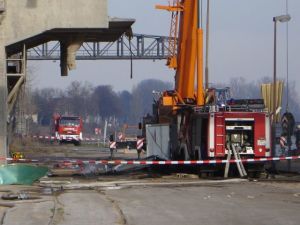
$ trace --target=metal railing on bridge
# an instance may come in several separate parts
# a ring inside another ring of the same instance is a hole
[[[160,36],[139,34],[133,34],[130,42],[128,37],[124,35],[120,37],[117,41],[113,42],[84,42],[80,49],[78,50],[76,58],[78,60],[124,60],[133,59],[135,60],[140,59],[147,60],[166,59],[169,54],[169,49],[168,45],[169,37],[164,36]],[[52,41],[47,43],[46,43],[28,50],[27,57],[28,60],[60,60],[60,43],[57,41]]]

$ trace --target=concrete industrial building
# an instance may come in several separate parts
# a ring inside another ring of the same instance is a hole
[[[103,41],[112,41],[117,40],[124,32],[129,31],[135,20],[109,19],[107,8],[107,0],[5,0],[0,0],[0,102],[1,106],[0,111],[0,156],[8,156],[7,143],[7,124],[9,121],[9,115],[13,107],[18,95],[18,91],[24,82],[26,73],[26,50],[40,44],[55,40],[59,41],[61,46],[61,75],[64,76],[68,74],[68,69],[75,69],[75,55],[76,51],[84,41],[96,42]],[[12,62],[20,66],[18,70],[8,71],[8,62]],[[16,53],[20,57],[15,57]]]

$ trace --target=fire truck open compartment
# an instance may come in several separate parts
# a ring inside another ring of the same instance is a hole
[[[254,154],[254,119],[251,119],[243,121],[231,120],[225,120],[225,127],[226,147],[226,154],[228,153],[228,149],[227,145],[229,144],[233,144],[239,152],[241,154]]]
[[[194,114],[192,119],[191,126],[191,139],[192,149],[194,149],[194,155],[195,159],[207,159],[208,155],[207,152],[208,128],[208,114]]]

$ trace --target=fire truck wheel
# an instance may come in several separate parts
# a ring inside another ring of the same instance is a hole
[[[74,144],[76,146],[80,146],[81,144],[81,142],[79,141],[75,141]]]
[[[249,178],[258,179],[261,177],[262,172],[260,171],[248,171],[248,176]]]

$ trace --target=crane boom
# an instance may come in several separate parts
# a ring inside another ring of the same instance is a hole
[[[177,40],[177,47],[170,45],[171,54],[168,61],[168,65],[176,70],[175,79],[175,90],[179,99],[183,99],[184,102],[190,104],[194,104],[198,106],[204,105],[203,75],[203,31],[199,25],[199,0],[174,0],[172,6],[155,6],[159,9],[164,9],[172,12],[172,19],[170,33],[170,40]],[[178,50],[175,55],[174,49]]]

